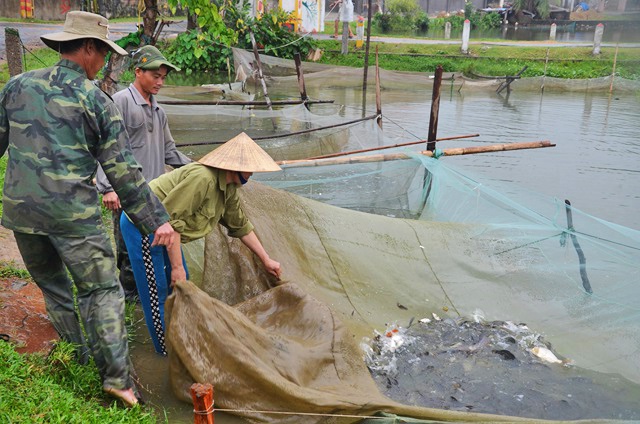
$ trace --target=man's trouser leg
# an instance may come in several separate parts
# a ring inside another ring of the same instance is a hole
[[[32,277],[43,293],[46,309],[50,320],[61,339],[77,346],[77,359],[82,364],[87,364],[89,356],[89,349],[86,343],[74,305],[72,282],[68,276],[66,268],[55,248],[47,236],[35,235],[14,232],[15,239],[26,267]]]
[[[73,297],[70,283],[65,273],[64,281],[60,276],[65,264],[71,275],[77,289],[78,306],[94,359],[103,380],[103,387],[122,389],[130,387],[127,334],[124,322],[124,294],[115,276],[115,265],[114,256],[108,238],[103,234],[80,237],[40,236],[15,233],[17,242],[27,268],[47,298],[47,311],[51,310],[55,315],[63,315],[65,324],[69,321],[71,314],[75,318],[75,312],[69,310],[69,302],[73,306]],[[58,287],[62,282],[64,289]],[[59,319],[52,317],[52,321]]]
[[[137,297],[138,293],[135,280],[126,245],[122,237],[122,234],[120,228],[120,219],[122,212],[122,208],[112,214],[112,219],[116,249],[116,262],[119,273],[119,280],[127,299],[134,299]]]

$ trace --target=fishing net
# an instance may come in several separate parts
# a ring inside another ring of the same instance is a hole
[[[636,360],[640,347],[638,294],[640,232],[588,215],[558,199],[514,192],[508,184],[490,183],[458,170],[446,155],[437,159],[418,154],[425,146],[399,147],[411,135],[399,128],[380,129],[373,118],[338,126],[367,116],[361,110],[326,104],[285,106],[262,111],[252,106],[166,105],[173,132],[190,133],[193,143],[180,148],[196,158],[241,129],[251,134],[276,159],[285,161],[282,172],[256,175],[241,191],[244,207],[267,251],[282,264],[283,282],[274,282],[262,269],[258,260],[239,242],[218,229],[201,242],[184,245],[194,283],[180,284],[169,301],[170,317],[168,327],[172,388],[178,397],[190,403],[189,387],[192,382],[213,383],[217,408],[229,410],[250,422],[355,422],[383,411],[391,423],[398,415],[416,418],[416,422],[537,419],[639,419],[634,400],[640,393],[640,364]],[[298,162],[294,160],[351,149],[360,151],[343,157]],[[197,88],[186,94],[177,88],[162,93],[173,98],[211,96]],[[318,128],[322,131],[281,137],[289,132]],[[291,97],[291,89],[283,86],[273,94]],[[385,153],[361,151],[387,145]],[[329,83],[343,84],[340,78],[332,78]],[[407,76],[395,75],[398,85]]]

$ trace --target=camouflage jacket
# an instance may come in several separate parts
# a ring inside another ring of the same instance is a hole
[[[99,162],[119,197],[124,209],[143,234],[149,234],[169,219],[167,212],[148,186],[129,148],[123,120],[114,102],[90,81],[81,67],[72,61],[62,59],[53,67],[28,72],[12,78],[0,93],[0,156],[8,150],[8,160],[4,189],[2,225],[15,231],[32,234],[80,236],[103,232],[99,195],[92,181]]]

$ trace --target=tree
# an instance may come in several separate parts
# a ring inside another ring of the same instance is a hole
[[[522,11],[527,11],[535,14],[536,17],[543,19],[548,19],[550,10],[549,5],[549,0],[513,0],[513,8],[516,14],[516,19],[520,21],[520,18],[524,15]]]

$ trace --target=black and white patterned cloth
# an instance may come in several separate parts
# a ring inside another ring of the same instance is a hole
[[[147,282],[149,289],[150,302],[154,329],[156,337],[161,349],[161,354],[165,356],[167,355],[164,331],[161,319],[159,301],[158,290],[155,276],[154,267],[150,251],[150,237],[142,235],[142,252]]]

